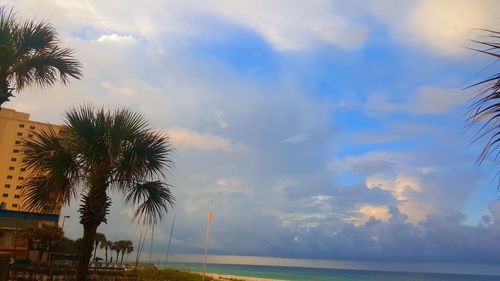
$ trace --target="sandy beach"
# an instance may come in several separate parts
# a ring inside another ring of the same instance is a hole
[[[230,280],[233,281],[286,281],[284,280],[277,279],[273,279],[254,277],[241,276],[233,275],[226,275],[214,273],[206,273],[206,275],[216,280],[221,281],[226,281]]]

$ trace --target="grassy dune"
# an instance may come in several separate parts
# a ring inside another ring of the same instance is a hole
[[[194,273],[188,271],[172,269],[144,269],[135,271],[138,277],[144,280],[152,280],[173,281],[202,281],[202,277],[200,274]],[[214,281],[214,279],[208,277],[204,277],[206,281]]]

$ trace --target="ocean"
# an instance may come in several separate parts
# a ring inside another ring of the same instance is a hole
[[[305,281],[309,280],[324,281],[500,281],[500,276],[476,275],[452,274],[430,273],[412,273],[398,272],[376,271],[358,270],[311,268],[280,266],[244,265],[218,264],[207,264],[206,271],[212,273],[278,279],[296,281]],[[182,269],[199,272],[203,271],[203,264],[199,263],[176,263],[168,263],[168,268]]]

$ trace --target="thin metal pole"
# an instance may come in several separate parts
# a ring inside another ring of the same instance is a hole
[[[167,248],[166,258],[165,263],[165,267],[167,266],[169,253],[170,245],[171,245],[171,241],[173,233],[174,226],[175,222],[176,214],[174,214],[174,216],[171,229],[170,234],[169,240]]]
[[[149,261],[151,264],[152,260],[152,252],[153,248],[154,232],[154,226],[155,226],[153,223],[151,236],[150,249]]]
[[[139,255],[139,260],[141,257],[142,253],[145,243],[148,233],[149,229],[146,229],[146,232],[143,238],[143,240],[140,248]]]
[[[138,265],[139,259],[139,254],[141,245],[142,235],[142,230],[140,233],[140,237],[137,250],[136,261],[136,266]]]
[[[206,272],[206,268],[208,249],[208,239],[210,231],[211,212],[211,203],[210,201],[209,208],[209,214],[207,222],[207,227],[205,239],[205,248],[204,259],[203,272],[202,281],[206,280],[205,279]]]

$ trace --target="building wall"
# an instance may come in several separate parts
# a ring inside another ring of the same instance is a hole
[[[61,203],[56,204],[55,208],[42,210],[39,212],[29,212],[23,203],[23,199],[21,193],[23,181],[30,175],[30,170],[24,168],[23,155],[22,149],[19,145],[23,139],[29,139],[33,137],[33,132],[39,132],[43,130],[48,130],[50,126],[58,133],[62,133],[62,126],[53,125],[46,123],[34,121],[29,119],[29,114],[2,107],[0,110],[0,205],[4,206],[0,210],[0,251],[10,252],[17,258],[25,258],[29,256],[28,243],[26,239],[22,237],[22,230],[30,228],[38,228],[45,224],[57,224],[62,205]]]
[[[23,156],[22,149],[19,145],[23,137],[28,139],[33,137],[33,131],[39,132],[42,130],[46,130],[51,126],[57,133],[62,133],[62,127],[60,126],[29,120],[29,114],[2,107],[0,110],[0,204],[4,205],[4,209],[9,210],[26,211],[21,195],[21,187],[23,182],[31,172],[23,167]],[[56,214],[59,215],[61,208],[61,204],[57,204],[56,208],[43,210],[44,213]]]

